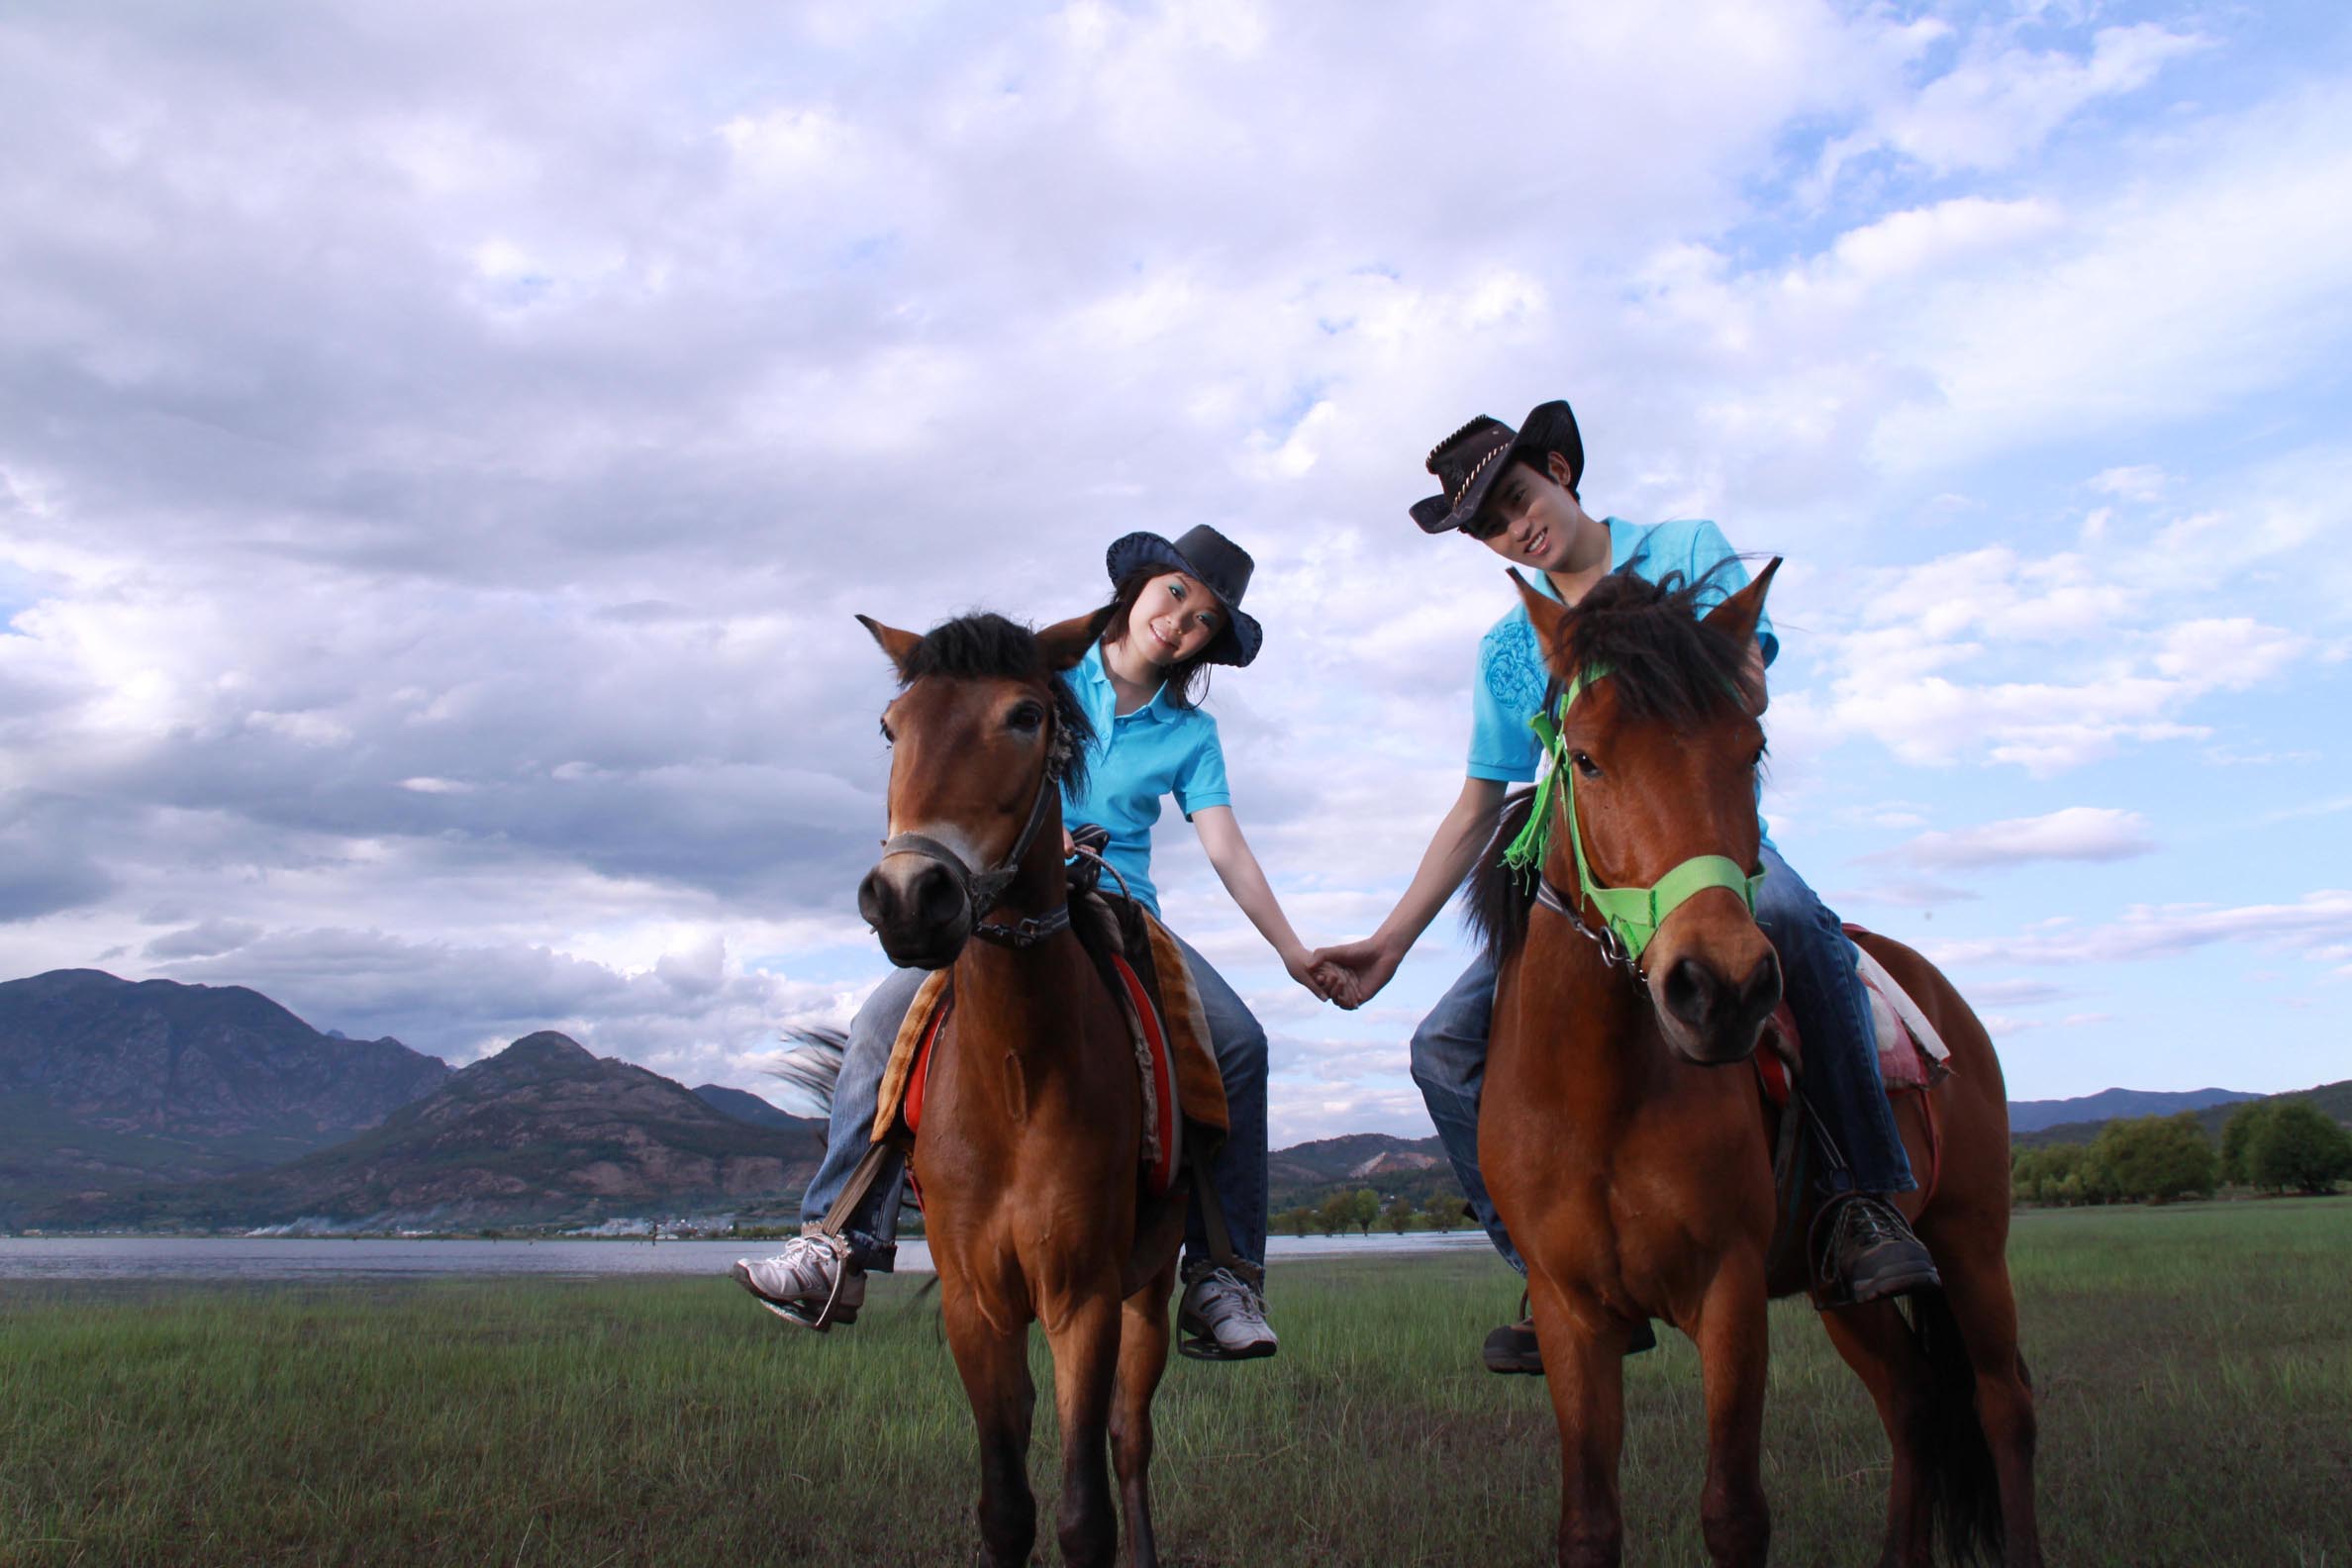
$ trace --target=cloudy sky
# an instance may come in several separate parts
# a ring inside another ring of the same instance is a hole
[[[1408,524],[1427,446],[1466,418],[1568,396],[1585,424],[1588,504],[1636,521],[1711,516],[1742,549],[1778,554],[1774,835],[1834,905],[1945,962],[1992,1024],[2018,1099],[2129,1087],[2286,1089],[2352,1074],[2352,24],[2339,6],[1674,4],[1541,8],[1221,4],[940,6],[55,4],[0,21],[0,963],[10,977],[64,966],[259,988],[323,1028],[396,1036],[460,1063],[546,1025],[679,1078],[758,1088],[779,1026],[845,1018],[881,970],[851,897],[879,831],[885,671],[852,612],[918,627],[973,606],[1055,620],[1101,600],[1101,548],[1121,532],[1215,522],[1256,554],[1265,656],[1214,687],[1241,820],[1310,941],[1362,935],[1391,903],[1460,779],[1475,638],[1511,598],[1490,554]],[[1175,820],[1157,839],[1168,914],[1258,1005],[1276,1043],[1275,1138],[1426,1127],[1402,1042],[1464,957],[1449,918],[1372,1007],[1345,1017],[1288,984]]]

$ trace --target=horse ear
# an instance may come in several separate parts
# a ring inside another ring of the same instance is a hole
[[[1704,623],[1730,636],[1736,644],[1744,648],[1754,638],[1771,583],[1783,559],[1775,555],[1748,584],[1719,603],[1704,617]]]
[[[918,635],[886,626],[866,616],[859,615],[855,618],[871,635],[903,678],[909,659],[922,639]]]
[[[1046,627],[1035,635],[1049,672],[1056,673],[1075,667],[1103,635],[1116,606],[1106,605],[1094,612]]]
[[[1548,663],[1555,648],[1560,644],[1569,612],[1560,602],[1540,592],[1525,580],[1515,567],[1507,570],[1519,592],[1530,623],[1537,635],[1539,643]]]

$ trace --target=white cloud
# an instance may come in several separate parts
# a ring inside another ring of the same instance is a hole
[[[2157,847],[2146,819],[2137,813],[2107,808],[2074,807],[2041,816],[1996,822],[1969,829],[1921,833],[1894,852],[1917,865],[1941,868],[1973,868],[2013,865],[2050,860],[2108,861],[2145,854]]]
[[[2045,965],[2140,961],[2168,957],[2219,942],[2258,940],[2302,951],[2305,957],[2330,959],[2352,940],[2352,892],[2321,889],[2293,903],[2222,907],[2181,905],[2134,907],[2118,920],[2101,926],[2009,938],[1973,939],[1926,944],[1922,950],[1939,965],[2008,963]]]

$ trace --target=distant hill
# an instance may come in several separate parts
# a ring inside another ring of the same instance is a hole
[[[1269,1206],[1274,1213],[1301,1205],[1313,1206],[1330,1193],[1369,1187],[1387,1197],[1405,1196],[1418,1203],[1434,1193],[1459,1193],[1437,1137],[1407,1139],[1386,1134],[1360,1133],[1311,1141],[1269,1154]]]
[[[2352,1127],[2352,1080],[2347,1080],[2272,1096],[2247,1096],[2225,1103],[2195,1109],[2200,1123],[2217,1142],[2224,1125],[2240,1104],[2255,1100],[2276,1101],[2294,1099],[2307,1100],[2338,1122]],[[2060,1143],[2090,1143],[2112,1117],[2097,1121],[2072,1122],[2012,1135],[2012,1146],[2021,1148]],[[2127,1115],[2170,1114],[2179,1107],[2151,1112],[2132,1112]]]
[[[130,1192],[63,1206],[40,1218],[49,1225],[162,1225],[209,1228],[282,1225],[299,1222],[322,1228],[473,1228],[499,1225],[592,1223],[602,1219],[779,1205],[813,1174],[822,1146],[812,1123],[765,1128],[726,1116],[674,1081],[623,1061],[598,1058],[563,1034],[543,1030],[452,1075],[441,1087],[353,1139],[269,1170],[169,1189]]]
[[[237,1171],[275,1163],[345,1139],[437,1088],[452,1074],[447,1064],[388,1038],[361,1042],[319,1031],[268,998],[245,988],[127,981],[97,970],[60,970],[0,984],[0,1221],[35,1199]]]
[[[2096,1123],[2113,1119],[2175,1114],[2185,1110],[2198,1110],[2262,1098],[2254,1093],[2211,1088],[2173,1092],[2110,1088],[2092,1095],[2060,1100],[2009,1102],[2009,1122],[2012,1134],[2074,1123]]]
[[[705,1084],[694,1088],[691,1092],[724,1115],[753,1126],[784,1129],[809,1129],[822,1139],[828,1124],[822,1121],[792,1117],[762,1098],[747,1091],[714,1084]]]

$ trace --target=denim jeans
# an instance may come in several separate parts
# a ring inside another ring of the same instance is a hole
[[[1232,989],[1193,947],[1178,938],[1208,1022],[1227,1101],[1229,1133],[1211,1166],[1208,1178],[1219,1195],[1236,1252],[1252,1264],[1263,1266],[1267,1221],[1267,1041],[1263,1029]],[[807,1225],[823,1219],[869,1145],[881,1082],[900,1027],[926,972],[899,968],[884,979],[851,1021],[842,1068],[834,1088],[827,1152],[802,1201],[802,1220]],[[857,1267],[878,1272],[892,1271],[899,1211],[905,1184],[905,1163],[893,1160],[843,1226]],[[1197,1200],[1186,1224],[1185,1261],[1189,1264],[1209,1255]]]
[[[1805,1043],[1804,1089],[1838,1144],[1847,1168],[1828,1172],[1827,1185],[1877,1193],[1908,1192],[1914,1184],[1879,1074],[1867,998],[1838,920],[1769,844],[1761,852],[1766,873],[1755,915],[1782,961],[1786,994]],[[1523,1274],[1524,1266],[1497,1216],[1478,1167],[1477,1120],[1492,1020],[1496,966],[1482,951],[1424,1019],[1411,1040],[1411,1068],[1452,1167],[1477,1219],[1504,1259]]]

